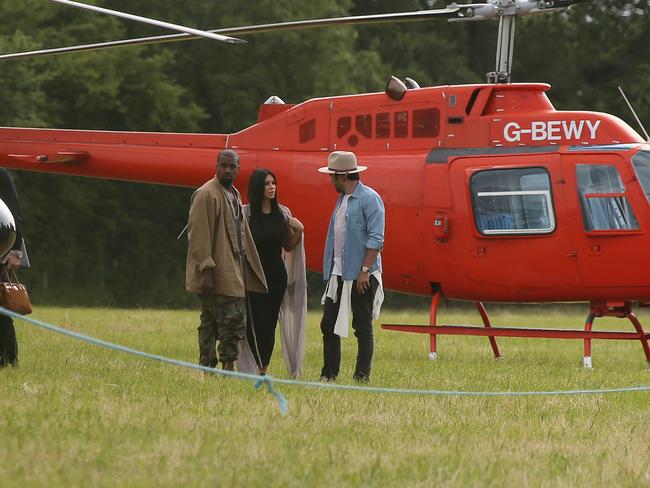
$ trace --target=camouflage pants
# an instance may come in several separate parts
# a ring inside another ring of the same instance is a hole
[[[198,328],[198,338],[200,355],[199,364],[210,367],[216,367],[217,361],[226,362],[237,360],[239,342],[244,338],[245,330],[245,310],[244,299],[240,297],[232,297],[220,295],[199,295],[201,302],[201,322]],[[219,341],[218,349],[215,347]]]

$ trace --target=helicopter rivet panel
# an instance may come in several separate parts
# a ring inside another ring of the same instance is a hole
[[[523,114],[529,112],[543,112],[554,111],[554,107],[548,98],[545,92],[550,88],[548,85],[524,84],[526,85],[498,85],[498,89],[493,90],[487,103],[482,113],[484,115],[501,115],[510,113],[515,114]]]

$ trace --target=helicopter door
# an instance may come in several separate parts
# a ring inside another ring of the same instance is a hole
[[[577,206],[576,233],[578,260],[581,277],[585,286],[636,286],[648,283],[646,273],[639,270],[640,263],[645,262],[649,242],[643,232],[638,217],[638,212],[644,209],[634,205],[644,199],[641,188],[630,167],[620,155],[614,154],[576,154],[567,158],[567,187],[571,189]]]
[[[484,289],[490,289],[490,299],[529,301],[565,296],[579,281],[571,227],[567,223],[569,217],[566,204],[565,186],[559,154],[540,154],[536,155],[502,156],[498,155],[454,160],[451,171],[453,188],[465,187],[466,192],[453,192],[454,206],[459,212],[456,220],[464,221],[461,253],[467,279]]]

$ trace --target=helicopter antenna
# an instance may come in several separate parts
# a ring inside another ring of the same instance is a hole
[[[212,39],[227,43],[246,43],[247,41],[240,39],[221,35],[175,24],[126,13],[70,0],[49,0],[49,1],[74,7],[93,11],[140,22],[181,32],[198,36]]]
[[[650,137],[644,126],[637,115],[636,112],[626,96],[623,90],[619,85],[618,89],[623,98],[631,112],[632,112],[633,116],[645,135],[646,141],[650,143]]]

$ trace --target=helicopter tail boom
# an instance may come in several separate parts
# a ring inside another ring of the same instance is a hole
[[[23,170],[154,183],[178,186],[196,186],[213,175],[216,151],[225,147],[227,135],[213,134],[141,133],[45,129],[0,128],[0,166]]]

